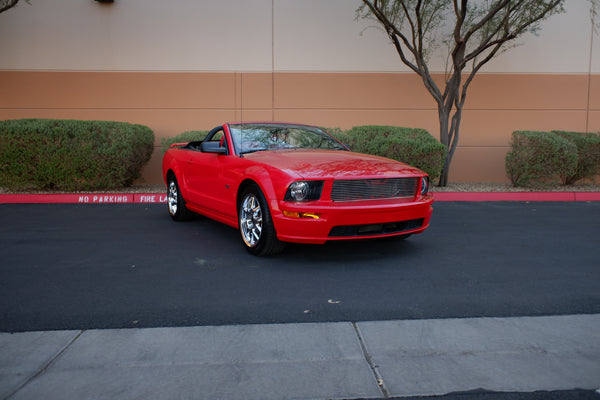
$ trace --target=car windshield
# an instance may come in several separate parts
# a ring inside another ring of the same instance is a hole
[[[230,125],[230,130],[237,154],[244,154],[258,151],[288,149],[317,149],[348,150],[344,146],[323,131],[315,127],[299,125],[262,123],[252,123],[248,124],[234,124]]]

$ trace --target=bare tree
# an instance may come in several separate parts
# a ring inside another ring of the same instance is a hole
[[[420,76],[425,86],[437,103],[440,128],[440,141],[447,147],[448,151],[438,186],[447,186],[450,165],[459,140],[461,119],[469,85],[482,67],[500,53],[515,44],[515,39],[527,32],[535,32],[540,28],[542,21],[555,14],[564,12],[564,0],[363,0],[363,4],[357,10],[357,18],[365,18],[377,21],[391,40],[404,64]],[[440,46],[447,46],[448,56],[443,87],[433,77],[428,64],[430,55]],[[591,0],[593,13],[598,10],[598,0]]]
[[[4,12],[13,7],[16,6],[19,1],[20,0],[0,0],[0,13]]]

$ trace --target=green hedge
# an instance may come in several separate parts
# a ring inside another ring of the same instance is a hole
[[[163,155],[168,149],[172,144],[177,143],[188,143],[187,142],[203,140],[207,135],[209,131],[186,131],[174,137],[162,138],[161,141],[161,150]]]
[[[578,158],[577,165],[574,173],[560,176],[561,180],[564,185],[568,185],[585,178],[592,178],[600,173],[600,135],[593,133],[572,132],[562,131],[551,131],[555,134],[568,140],[576,146]]]
[[[539,183],[549,183],[557,177],[570,176],[575,174],[578,160],[576,145],[559,135],[549,132],[523,131],[516,131],[512,133],[511,149],[506,156],[506,172],[514,186],[524,186]]]
[[[439,178],[446,153],[445,147],[425,130],[420,129],[384,126],[359,126],[346,131],[339,128],[322,128],[341,142],[350,146],[353,151],[381,156],[401,161],[421,169],[430,175],[431,180]],[[202,140],[207,135],[208,131],[188,131],[173,137],[162,139],[161,146],[163,155],[172,143]]]
[[[446,154],[446,148],[424,129],[387,126],[358,126],[346,131],[342,131],[338,129],[327,130],[334,136],[342,142],[350,146],[353,151],[381,156],[401,161],[416,167],[427,173],[432,180],[439,178]]]
[[[50,190],[73,191],[108,189],[131,185],[135,179],[139,178],[142,167],[148,162],[154,148],[154,134],[151,129],[145,126],[119,122],[101,121],[25,119],[0,121],[0,186],[13,190]]]

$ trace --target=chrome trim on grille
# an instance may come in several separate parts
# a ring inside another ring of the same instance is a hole
[[[332,185],[331,196],[332,201],[357,201],[415,197],[419,182],[420,177],[411,177],[407,178],[394,178],[372,179],[348,180],[335,180]]]

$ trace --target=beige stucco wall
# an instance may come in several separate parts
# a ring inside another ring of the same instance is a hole
[[[355,21],[355,11],[361,0],[233,0],[211,1],[185,0],[117,0],[112,4],[103,4],[90,0],[30,0],[30,4],[22,2],[15,8],[0,15],[0,69],[33,70],[168,71],[245,71],[392,72],[407,71],[382,31],[375,28],[373,21]],[[520,46],[502,55],[485,68],[485,72],[500,73],[589,73],[591,30],[588,2],[583,0],[566,0],[567,13],[554,16],[545,22],[540,35],[528,35],[519,40]],[[432,71],[444,72],[445,52],[432,56]],[[592,73],[600,73],[600,51],[595,51],[592,61]]]
[[[34,117],[120,120],[148,125],[155,131],[158,146],[161,138],[192,129],[208,129],[227,121],[256,120],[279,120],[345,128],[366,123],[421,127],[438,136],[435,104],[416,75],[403,65],[381,31],[354,19],[359,0],[234,0],[214,2],[191,0],[117,0],[111,5],[103,5],[92,0],[32,0],[0,15],[0,119]],[[567,13],[547,20],[539,36],[529,35],[519,42],[523,45],[508,51],[486,67],[471,86],[462,125],[461,139],[450,176],[453,181],[505,181],[504,158],[512,131],[518,129],[600,131],[600,37],[592,37],[587,1],[567,0]],[[160,181],[160,153],[158,148],[143,177],[148,182]],[[433,55],[432,70],[443,72],[442,57]]]

